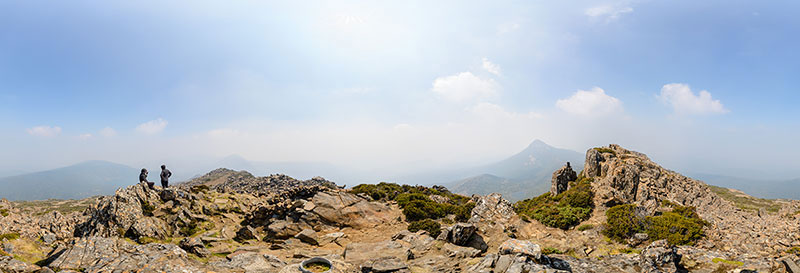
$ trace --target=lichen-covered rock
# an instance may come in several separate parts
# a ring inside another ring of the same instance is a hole
[[[159,244],[153,243],[145,245],[132,245],[121,239],[97,237],[85,237],[72,240],[67,248],[55,252],[49,259],[48,267],[77,270],[83,272],[109,272],[109,268],[116,272],[203,272],[202,265],[188,258],[186,252],[177,246],[169,244]]]
[[[474,234],[476,234],[477,229],[478,228],[471,224],[458,223],[450,227],[449,227],[445,233],[445,240],[453,244],[460,246],[466,246],[471,239]]]
[[[150,210],[160,202],[160,197],[156,190],[152,190],[142,184],[137,184],[116,191],[115,195],[103,197],[92,207],[87,211],[88,219],[84,222],[79,224],[75,231],[75,235],[82,237],[93,236],[116,237],[121,236],[135,224],[145,218],[144,210]],[[147,228],[143,226],[140,230],[155,230]]]
[[[643,250],[640,255],[640,261],[643,272],[650,273],[664,273],[668,272],[670,273],[678,271],[678,267],[681,257],[677,253],[675,248],[668,245],[666,240],[660,240],[652,243]]]
[[[345,262],[354,264],[355,265],[360,265],[370,261],[378,260],[386,258],[395,258],[404,261],[414,257],[409,247],[403,245],[395,241],[382,241],[384,242],[370,243],[351,243],[346,246],[344,253]]]
[[[209,264],[222,269],[235,270],[243,270],[244,272],[263,273],[269,273],[276,272],[286,266],[286,263],[274,256],[252,252],[246,252],[229,256],[226,260],[213,262]]]
[[[494,193],[484,196],[474,196],[473,200],[476,204],[471,213],[470,223],[488,222],[491,221],[504,223],[508,221],[516,215],[511,204],[508,200],[502,198],[502,195],[498,193]]]
[[[384,204],[374,202],[370,202],[364,198],[356,195],[344,192],[320,192],[313,196],[312,202],[316,205],[312,212],[318,215],[325,222],[336,226],[360,228],[371,228],[378,225],[394,221],[388,207]]]
[[[537,244],[525,240],[509,239],[500,245],[498,250],[500,254],[521,254],[535,259],[540,260],[542,256],[541,251],[541,247]]]
[[[200,257],[208,257],[211,253],[206,249],[204,244],[202,240],[196,237],[186,237],[179,242],[179,246],[187,252],[195,254]]]
[[[304,229],[304,230],[294,236],[296,238],[305,243],[312,245],[319,245],[319,243],[317,240],[317,236],[316,232],[312,229]]]
[[[42,269],[38,266],[30,264],[20,261],[8,256],[0,256],[0,272],[15,273],[28,273],[33,272]]]

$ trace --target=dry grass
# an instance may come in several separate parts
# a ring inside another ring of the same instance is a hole
[[[710,189],[715,193],[722,198],[735,204],[739,208],[743,210],[753,211],[756,212],[763,208],[767,211],[772,213],[776,213],[781,209],[781,204],[775,201],[775,200],[758,198],[750,196],[738,191],[726,188],[709,185]]]

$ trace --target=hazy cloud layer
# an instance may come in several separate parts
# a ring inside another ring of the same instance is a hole
[[[62,130],[60,127],[56,126],[35,126],[37,127],[33,127],[26,130],[28,134],[39,137],[52,137],[56,136],[60,134]]]
[[[141,124],[136,127],[136,131],[143,134],[148,135],[152,135],[157,134],[163,131],[166,127],[168,123],[167,121],[161,118],[157,118],[159,119],[149,121]]]

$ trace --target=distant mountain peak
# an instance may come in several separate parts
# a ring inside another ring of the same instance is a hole
[[[554,147],[542,141],[543,140],[536,139],[524,150],[528,151],[535,150],[549,149],[553,149]]]

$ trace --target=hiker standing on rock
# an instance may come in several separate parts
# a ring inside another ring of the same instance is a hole
[[[170,176],[171,178],[171,173],[168,169],[167,170],[165,165],[161,165],[161,167],[162,171],[160,175],[162,187],[165,189],[168,188],[168,180]]]
[[[141,171],[139,178],[140,183],[145,183],[150,189],[154,189],[154,182],[150,182],[147,180],[148,172],[144,167]]]

